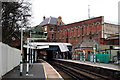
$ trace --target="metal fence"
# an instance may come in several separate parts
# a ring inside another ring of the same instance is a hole
[[[2,43],[1,41],[0,43],[0,78],[4,75],[15,67],[19,65],[20,61],[20,59],[21,53],[20,55],[20,50],[19,50],[15,48],[13,48],[7,45]]]

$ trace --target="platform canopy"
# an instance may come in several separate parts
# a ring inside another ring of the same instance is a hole
[[[57,43],[43,42],[33,42],[29,43],[30,47],[28,48],[35,49],[48,49],[49,51],[50,46],[58,46],[61,52],[65,52],[69,51],[68,47],[66,46],[72,46],[72,44],[68,43]],[[25,48],[27,48],[27,45],[24,45]]]

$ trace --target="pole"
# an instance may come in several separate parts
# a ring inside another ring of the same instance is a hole
[[[95,52],[96,48],[93,48],[94,52],[94,65],[96,63],[96,59],[95,55],[96,53]]]
[[[98,40],[99,52],[98,50],[99,54],[99,65],[100,63],[100,30],[98,33]]]
[[[23,68],[23,62],[22,57],[23,53],[22,55],[23,49],[22,47],[23,43],[23,31],[21,27],[21,54],[20,67],[20,76],[22,76]]]
[[[82,61],[82,53],[80,48],[80,61]]]
[[[37,61],[37,50],[36,52],[36,63]]]
[[[119,51],[117,52],[120,52],[120,31],[119,34]],[[120,64],[119,66],[120,62],[118,59],[118,68],[120,68]],[[119,27],[120,27],[120,26],[119,25]],[[120,53],[119,54],[120,56]]]
[[[57,60],[58,58],[59,56],[57,51],[57,53]]]
[[[85,63],[85,52],[83,48],[84,60]]]
[[[30,66],[32,61],[31,59],[31,55],[32,51],[31,46],[30,44],[30,59],[29,57],[30,61],[29,60]],[[31,31],[30,33],[30,39],[31,37]],[[30,42],[30,41],[29,40],[29,42]]]
[[[34,49],[32,49],[32,63],[33,65],[34,58],[33,57],[34,53]],[[33,40],[33,42],[34,42],[34,41]]]
[[[29,39],[27,37],[27,67],[26,76],[28,76],[29,68]]]
[[[120,31],[119,33],[119,50],[120,48]]]
[[[35,51],[35,63],[36,61],[36,49]]]
[[[32,65],[33,63],[33,57],[34,49],[32,49]]]

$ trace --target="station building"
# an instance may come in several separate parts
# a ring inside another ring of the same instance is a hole
[[[114,34],[118,32],[118,25],[113,24],[104,22],[104,17],[102,16],[89,19],[73,23],[69,24],[65,24],[62,20],[62,18],[60,15],[58,18],[52,17],[51,16],[47,18],[45,17],[43,17],[43,21],[38,25],[32,29],[32,32],[36,32],[35,34],[33,33],[32,33],[31,37],[33,38],[38,37],[46,38],[48,40],[42,41],[36,41],[39,42],[60,43],[68,43],[72,44],[72,50],[76,56],[76,53],[79,57],[80,54],[78,54],[79,52],[84,50],[86,54],[86,58],[87,58],[87,54],[91,54],[93,52],[93,48],[96,48],[96,52],[98,53],[100,48],[102,54],[103,50],[106,54],[107,51],[110,55],[110,59],[111,57],[111,53],[113,54],[112,56],[116,55],[117,51],[113,50],[113,51],[110,50],[119,45],[119,35]],[[53,47],[50,46],[50,50],[51,48],[53,51],[54,53]],[[47,53],[51,53],[53,52],[49,52]],[[43,51],[42,54],[44,51],[43,49]],[[49,49],[48,51],[50,51]],[[56,51],[58,51],[57,49]],[[25,36],[24,37],[25,39]],[[71,52],[71,49],[70,50]]]
[[[43,17],[43,21],[38,25],[43,28],[41,29],[45,31],[46,31],[47,35],[47,38],[48,42],[58,42],[71,43],[73,46],[73,50],[78,49],[83,49],[88,50],[88,51],[93,49],[93,47],[98,47],[98,43],[100,42],[100,45],[118,45],[119,43],[118,44],[118,39],[111,39],[110,37],[114,36],[118,31],[118,25],[108,23],[104,22],[104,17],[102,16],[89,19],[73,23],[69,24],[65,24],[62,20],[62,17],[60,16],[57,18],[49,16],[51,17],[47,18]]]

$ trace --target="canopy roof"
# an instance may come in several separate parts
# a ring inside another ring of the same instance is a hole
[[[30,47],[28,48],[37,49],[45,49],[50,47],[51,46],[58,46],[61,52],[64,52],[69,51],[68,47],[66,46],[72,46],[72,44],[68,43],[57,43],[43,42],[33,42],[29,43]],[[24,45],[25,48],[27,48],[27,45]]]

